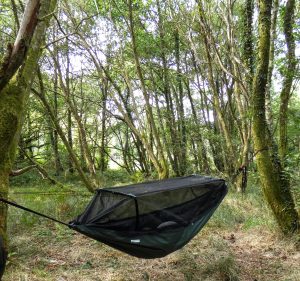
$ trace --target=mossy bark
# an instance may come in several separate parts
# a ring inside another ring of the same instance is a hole
[[[23,121],[24,110],[27,102],[31,85],[34,77],[35,71],[34,71],[40,55],[40,46],[44,40],[45,30],[49,22],[49,18],[47,18],[42,21],[40,21],[35,31],[35,34],[28,50],[27,57],[25,57],[20,67],[12,77],[0,91],[0,193],[2,198],[7,198],[9,187],[9,177],[16,154],[16,149],[20,134],[21,128]],[[7,252],[7,235],[6,231],[7,219],[7,206],[1,202],[0,205],[0,238],[2,251],[1,256],[5,256]],[[41,18],[49,13],[53,8],[55,4],[55,0],[51,1],[45,0],[40,3],[39,17]],[[4,273],[6,259],[1,259],[0,270],[1,268],[0,276]]]
[[[295,55],[295,40],[293,32],[293,27],[295,23],[294,16],[295,4],[295,0],[288,0],[285,7],[284,22],[284,32],[287,48],[287,67],[285,70],[282,90],[280,96],[279,126],[279,149],[280,159],[285,167],[286,158],[288,150],[287,125],[288,125],[288,108],[289,102],[291,95],[291,91],[294,78],[296,70],[297,61]]]
[[[295,208],[292,196],[290,192],[288,180],[283,175],[281,164],[279,160],[277,150],[272,144],[271,135],[268,130],[265,108],[266,87],[269,62],[270,40],[271,14],[272,0],[259,0],[259,37],[258,50],[257,67],[253,83],[253,134],[256,159],[262,187],[264,195],[272,210],[282,232],[286,234],[297,231],[299,226],[299,218]]]
[[[9,176],[15,156],[16,145],[20,129],[24,107],[24,93],[17,85],[17,80],[13,79],[1,92],[0,99],[0,197],[6,199],[8,195],[9,181]],[[6,232],[7,220],[7,205],[0,201],[0,237],[2,249],[1,254],[5,258],[8,252],[7,245],[7,236]],[[3,259],[0,265],[2,272],[0,272],[1,277],[5,268],[6,259]]]
[[[266,116],[269,129],[272,133],[274,131],[273,124],[274,118],[273,118],[271,93],[272,81],[274,65],[275,49],[275,41],[277,37],[277,29],[276,31],[278,14],[279,4],[279,0],[274,0],[271,19],[271,25],[270,36],[271,40],[270,45],[270,50],[269,61],[268,74],[266,90]]]

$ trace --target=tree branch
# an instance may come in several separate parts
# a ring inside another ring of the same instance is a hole
[[[0,67],[0,93],[17,71],[24,61],[32,38],[36,27],[38,22],[38,14],[40,6],[40,0],[29,0],[27,4],[24,12],[22,21],[14,45],[9,44],[7,50],[5,57]]]
[[[10,173],[10,176],[13,177],[21,175],[33,169],[34,168],[36,168],[36,165],[31,165],[26,167],[25,167],[21,169],[16,170],[12,170]]]

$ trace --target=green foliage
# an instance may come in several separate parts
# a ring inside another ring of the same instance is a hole
[[[149,178],[148,176],[145,180],[145,176],[142,172],[138,171],[130,175],[130,178],[133,183],[137,183],[142,182],[146,180],[150,180],[154,178],[157,178],[157,175],[151,175]]]
[[[14,22],[14,18],[12,9],[11,8],[11,1],[5,0],[1,0],[0,5],[0,39],[1,43],[0,48],[0,62],[2,62],[2,59],[6,52],[6,47],[8,43],[12,43],[14,41],[17,30],[16,31],[16,26]]]
[[[130,175],[125,171],[121,169],[117,169],[115,170],[108,170],[103,173],[100,177],[101,177],[102,186],[100,187],[108,187],[116,185],[121,185],[126,183],[131,182]]]

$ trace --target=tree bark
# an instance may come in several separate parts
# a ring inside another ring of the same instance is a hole
[[[175,45],[175,51],[176,71],[177,69],[176,78],[178,94],[176,92],[174,93],[177,106],[178,118],[178,137],[176,145],[177,156],[178,158],[178,165],[179,167],[177,176],[181,176],[186,173],[187,165],[187,147],[186,149],[187,144],[186,125],[184,113],[183,99],[184,97],[183,89],[182,74],[180,64],[181,66],[180,55],[180,45],[179,30],[177,26],[174,33]]]
[[[285,7],[284,22],[283,24],[284,28],[284,32],[287,48],[287,67],[284,71],[284,75],[283,86],[280,96],[279,126],[279,153],[282,164],[285,166],[286,159],[288,147],[287,135],[288,113],[288,106],[291,95],[291,90],[295,73],[296,68],[295,45],[295,39],[293,33],[293,26],[295,22],[294,20],[295,0],[288,0]]]
[[[270,49],[270,55],[268,71],[268,75],[266,89],[266,117],[270,132],[273,133],[273,121],[272,102],[271,91],[272,83],[272,79],[274,66],[275,46],[275,41],[277,37],[276,27],[277,27],[278,8],[279,4],[279,0],[274,0],[273,5],[272,12],[270,38],[271,36]]]
[[[283,175],[281,164],[276,154],[275,148],[271,146],[272,142],[268,129],[266,118],[265,106],[266,88],[269,62],[270,42],[271,12],[272,0],[259,0],[259,15],[258,20],[259,34],[257,67],[253,82],[253,131],[254,145],[257,165],[263,191],[266,199],[271,208],[281,230],[286,234],[298,231],[299,227],[299,219],[289,187],[288,183]]]
[[[56,1],[40,0],[42,1],[31,0],[27,3],[18,35],[14,45],[1,67],[0,80],[0,194],[2,198],[7,198],[9,186],[9,177],[16,154],[16,148],[18,143],[25,110],[26,103],[28,99],[31,85],[36,72],[36,66],[41,53],[40,47],[44,40],[45,32],[49,22],[50,17],[42,18],[49,14],[54,8]],[[6,233],[7,211],[7,206],[1,202],[0,209],[0,276],[4,273],[7,253],[7,237]],[[43,19],[37,24],[37,17]],[[19,69],[18,76],[15,75]]]
[[[107,169],[107,161],[106,149],[107,143],[106,139],[107,131],[106,127],[107,111],[107,101],[108,89],[108,85],[107,80],[104,81],[104,85],[102,88],[102,103],[101,122],[101,137],[100,156],[100,169],[101,173],[105,172]]]
[[[36,165],[29,165],[31,166],[27,166],[21,169],[16,170],[12,170],[9,175],[9,176],[14,177],[19,176],[27,172],[33,170],[31,169],[36,168]]]
[[[22,20],[14,45],[8,45],[8,49],[3,63],[0,68],[0,93],[9,82],[10,80],[25,60],[28,50],[30,46],[33,35],[38,22],[38,15],[40,8],[40,0],[29,0],[26,5]]]
[[[64,170],[60,157],[58,146],[58,134],[56,129],[55,128],[51,128],[53,136],[53,143],[52,143],[54,155],[55,163],[55,175],[59,176],[61,172],[65,171]],[[54,70],[53,87],[54,93],[53,97],[54,101],[53,103],[54,105],[54,114],[56,119],[58,120],[58,75],[57,70],[55,67]],[[57,58],[58,54],[58,48],[55,44],[54,47],[53,55]],[[55,30],[54,29],[53,34],[54,32],[54,39],[56,35]]]

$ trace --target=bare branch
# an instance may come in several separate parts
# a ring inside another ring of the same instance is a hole
[[[21,175],[33,169],[34,168],[36,168],[36,165],[31,165],[26,167],[25,167],[21,169],[16,170],[12,170],[10,173],[10,176],[13,177]]]

